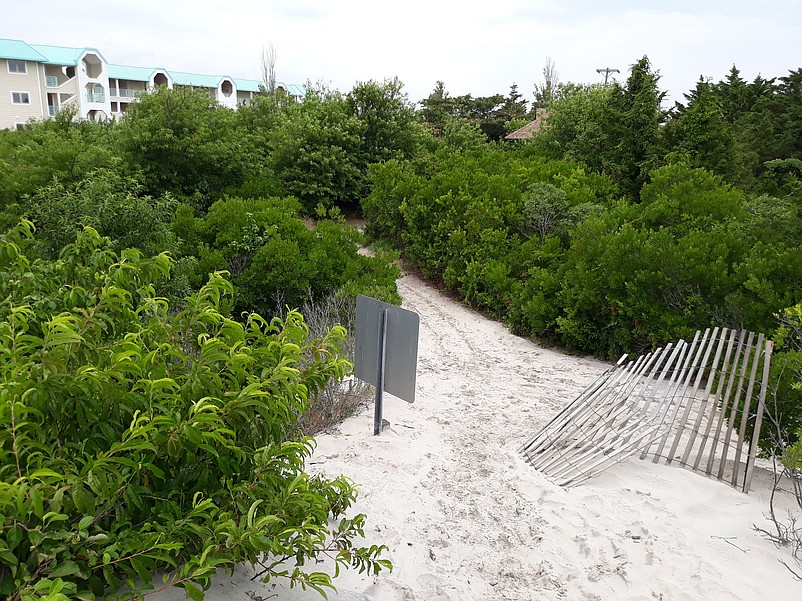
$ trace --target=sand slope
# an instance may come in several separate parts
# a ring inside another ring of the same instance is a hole
[[[388,544],[395,571],[374,577],[348,572],[337,579],[338,594],[330,594],[330,599],[436,601],[486,599],[554,600],[563,599],[644,600],[802,598],[802,586],[777,559],[791,560],[787,550],[779,550],[752,530],[752,524],[769,525],[763,516],[768,507],[765,472],[756,474],[756,491],[748,495],[679,468],[632,460],[613,467],[595,480],[567,491],[555,486],[522,460],[517,447],[609,366],[594,359],[571,357],[513,336],[503,327],[448,299],[409,274],[398,282],[405,306],[421,315],[417,401],[412,404],[386,396],[384,417],[392,424],[380,437],[372,436],[372,407],[343,423],[335,432],[321,436],[309,471],[347,475],[362,485],[355,511],[368,513],[367,543]],[[278,601],[320,598],[314,591],[288,590],[283,583],[251,583],[247,568],[232,577],[222,576],[208,594],[208,599],[274,599]],[[164,598],[182,598],[177,590]],[[786,494],[785,506],[794,506]]]

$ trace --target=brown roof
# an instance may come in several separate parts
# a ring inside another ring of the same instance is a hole
[[[534,134],[542,130],[545,125],[546,120],[548,116],[548,112],[544,109],[537,109],[536,114],[536,119],[517,130],[505,136],[505,140],[531,140]]]

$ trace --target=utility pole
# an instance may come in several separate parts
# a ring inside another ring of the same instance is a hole
[[[602,68],[596,69],[596,72],[600,74],[604,73],[604,86],[607,87],[608,82],[608,78],[611,73],[620,73],[619,69],[615,69],[607,67],[608,68]]]

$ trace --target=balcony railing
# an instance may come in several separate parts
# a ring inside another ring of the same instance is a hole
[[[56,76],[52,76],[46,75],[45,77],[45,81],[46,87],[55,88],[59,87],[58,77]]]
[[[94,103],[105,103],[105,93],[101,92],[95,93],[87,92],[86,96],[87,102]]]
[[[134,98],[140,96],[145,90],[129,89],[121,88],[117,90],[112,90],[112,95],[116,95],[117,97],[126,98]]]
[[[55,117],[58,111],[58,107],[53,105],[48,105],[48,113],[50,117]]]

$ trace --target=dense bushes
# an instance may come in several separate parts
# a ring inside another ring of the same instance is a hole
[[[249,313],[241,324],[226,317],[219,308],[233,288],[221,275],[214,275],[177,313],[155,294],[155,285],[169,274],[170,262],[166,254],[144,259],[138,251],[113,252],[94,230],[87,229],[53,261],[31,259],[26,253],[33,227],[27,221],[0,239],[0,354],[0,596],[14,600],[90,599],[121,587],[148,587],[155,571],[167,571],[167,586],[180,586],[197,600],[216,570],[244,562],[259,563],[264,579],[284,574],[295,584],[315,588],[330,586],[330,576],[307,571],[303,566],[325,549],[336,554],[338,564],[376,571],[389,564],[379,558],[381,547],[355,548],[354,538],[363,534],[364,515],[329,523],[349,508],[357,492],[345,478],[308,477],[303,470],[314,443],[296,435],[299,416],[330,378],[342,378],[349,367],[340,350],[344,332],[337,327],[318,340],[310,339],[302,317],[296,312],[270,322]],[[298,567],[281,567],[286,558]]]
[[[168,194],[158,197],[144,195],[141,184],[134,178],[121,175],[116,171],[108,169],[96,169],[85,174],[82,180],[71,185],[55,182],[40,187],[34,192],[6,209],[6,220],[17,220],[21,217],[26,217],[35,223],[39,231],[36,240],[37,250],[46,257],[55,259],[62,248],[75,239],[76,234],[86,226],[94,227],[101,235],[111,238],[114,251],[136,248],[149,255],[175,250],[176,244],[170,225],[178,203]]]
[[[490,148],[480,152],[449,155],[420,175],[411,164],[390,163],[374,167],[374,193],[364,202],[372,235],[382,235],[401,245],[409,259],[428,277],[437,278],[478,307],[509,320],[513,329],[523,334],[543,337],[572,349],[610,357],[641,350],[713,324],[767,331],[775,329],[775,314],[802,296],[802,274],[795,266],[802,264],[802,223],[793,204],[775,198],[751,198],[706,171],[675,163],[653,171],[637,203],[609,200],[615,189],[602,176],[586,175],[578,165],[540,159],[523,151],[503,151]]]
[[[119,124],[72,123],[70,113],[14,132],[0,132],[0,221],[6,226],[30,217],[41,229],[33,241],[23,224],[0,244],[3,382],[0,392],[0,509],[0,595],[86,597],[165,568],[195,597],[214,569],[267,556],[312,559],[326,543],[328,515],[342,513],[354,498],[350,482],[309,479],[301,470],[311,442],[294,437],[299,424],[341,414],[328,408],[303,416],[311,397],[329,377],[343,375],[342,329],[311,342],[295,306],[344,324],[357,292],[396,302],[394,255],[362,256],[356,250],[363,237],[341,223],[339,208],[363,207],[369,236],[389,240],[415,266],[487,313],[505,320],[515,332],[605,357],[638,352],[712,324],[771,332],[781,310],[788,328],[796,324],[802,292],[802,157],[799,145],[800,73],[746,84],[735,69],[723,83],[704,83],[668,114],[661,109],[657,75],[645,57],[636,63],[625,85],[561,87],[549,106],[546,127],[532,143],[517,147],[485,143],[503,134],[503,121],[522,118],[526,107],[514,86],[508,96],[450,98],[440,84],[417,116],[397,80],[360,83],[348,94],[313,88],[303,104],[264,95],[235,112],[218,106],[202,91],[161,89],[140,99]],[[790,441],[802,420],[798,348],[786,331],[774,356],[774,416],[781,436]],[[377,549],[350,550],[364,518],[342,521],[333,540],[341,561],[376,570]],[[325,577],[295,573],[296,582],[325,586]],[[326,298],[332,312],[306,304]],[[61,248],[87,226],[75,245]]]
[[[414,163],[391,162],[373,167],[374,188],[364,205],[371,235],[389,238],[426,277],[439,280],[485,313],[504,319],[515,333],[542,338],[574,351],[615,359],[623,353],[639,353],[713,325],[773,332],[777,313],[802,299],[802,221],[797,206],[790,200],[748,195],[724,183],[720,177],[680,162],[653,170],[637,201],[615,200],[615,188],[606,177],[586,173],[579,164],[542,159],[530,148],[513,150],[487,146],[481,150],[435,156],[422,167]],[[802,403],[791,402],[786,405],[790,425],[802,414]],[[782,395],[793,396],[786,381]]]
[[[4,356],[0,389],[0,598],[88,599],[121,588],[148,586],[155,571],[169,572],[168,586],[181,586],[196,599],[217,569],[255,561],[265,579],[284,574],[295,584],[322,590],[332,579],[303,567],[323,551],[336,555],[337,563],[375,572],[388,565],[380,547],[355,547],[366,517],[360,515],[331,524],[349,508],[357,493],[347,479],[310,478],[302,470],[314,444],[300,432],[339,418],[359,400],[340,403],[330,395],[347,370],[348,335],[339,325],[313,339],[296,307],[315,314],[317,299],[335,299],[334,308],[314,325],[345,323],[356,292],[398,303],[393,255],[363,256],[356,252],[362,235],[344,224],[334,204],[356,201],[364,191],[367,163],[384,155],[408,157],[419,140],[399,88],[370,82],[352,102],[334,94],[303,106],[264,99],[239,113],[217,106],[201,91],[162,89],[142,97],[120,124],[72,123],[67,110],[55,120],[0,134],[0,219],[4,226],[28,217],[41,229],[34,239],[27,220],[0,241],[0,351]],[[383,137],[383,125],[397,119],[395,137]],[[362,133],[374,131],[370,147],[363,146]],[[235,191],[258,199],[227,198]],[[374,104],[391,91],[389,105]],[[282,197],[289,188],[301,198]]]
[[[228,270],[235,288],[234,315],[244,311],[256,311],[270,315],[282,312],[286,306],[297,309],[310,297],[321,298],[333,292],[344,291],[353,298],[357,293],[369,294],[391,302],[399,302],[395,286],[398,270],[392,262],[393,256],[381,253],[374,257],[363,256],[356,251],[362,237],[356,230],[335,219],[321,219],[316,222],[299,218],[301,207],[293,198],[260,200],[229,199],[215,202],[203,218],[192,217],[192,208],[185,206],[178,210],[174,230],[181,243],[180,254],[196,258],[194,281],[196,285],[215,270]]]
[[[128,172],[140,173],[147,190],[153,196],[167,192],[202,199],[217,195],[227,188],[241,185],[248,174],[258,168],[258,155],[252,152],[245,132],[234,111],[217,105],[216,101],[203,90],[158,88],[154,93],[141,96],[138,102],[132,103],[126,116],[115,128],[116,146],[128,164]]]
[[[549,235],[566,235],[565,224],[586,205],[607,203],[616,189],[604,176],[588,175],[576,164],[540,159],[526,149],[515,152],[486,147],[458,153],[446,152],[434,156],[421,167],[392,161],[372,168],[374,192],[363,202],[370,235],[385,237],[400,245],[410,260],[428,277],[438,278],[479,306],[496,315],[505,316],[513,292],[518,288],[543,243],[535,229],[549,228]],[[541,224],[552,213],[560,215],[561,223]]]
[[[27,195],[35,194],[39,188],[56,182],[66,185],[71,185],[81,181],[93,170],[118,166],[120,161],[113,149],[110,128],[98,123],[84,122],[76,123],[72,121],[76,111],[65,108],[52,120],[31,124],[21,131],[0,130],[0,209],[20,201]]]

